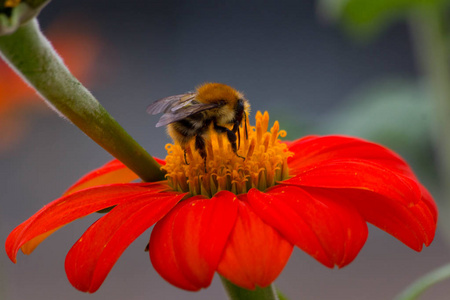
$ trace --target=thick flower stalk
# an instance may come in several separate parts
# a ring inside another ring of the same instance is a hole
[[[26,84],[22,78],[0,58],[0,133],[0,154],[11,149],[21,140],[22,140],[30,125],[31,117],[38,114],[44,114],[50,112],[42,101],[38,97],[36,91]],[[101,48],[103,47],[101,39],[90,30],[89,33],[85,31],[81,33],[70,28],[76,23],[66,15],[63,20],[59,20],[52,24],[47,30],[49,38],[56,50],[61,56],[65,63],[77,78],[90,85],[97,75],[93,67],[101,52]]]
[[[119,159],[146,181],[153,181],[163,179],[164,175],[160,170],[157,163],[117,122],[82,84],[72,75],[45,36],[41,32],[37,21],[33,19],[19,27],[12,34],[0,36],[0,56],[9,64],[29,83],[52,108],[70,121],[101,146],[115,157]]]
[[[246,289],[269,286],[282,271],[294,247],[298,247],[327,267],[343,267],[353,261],[366,241],[368,233],[367,223],[371,223],[392,235],[417,252],[433,241],[437,219],[437,208],[430,194],[419,182],[406,162],[395,153],[379,145],[355,138],[339,136],[310,136],[291,142],[281,142],[278,137],[286,135],[276,121],[269,131],[269,114],[256,113],[256,126],[249,126],[249,138],[241,142],[238,153],[244,160],[233,153],[227,140],[213,132],[207,149],[207,167],[205,173],[204,162],[193,147],[187,150],[187,166],[182,149],[177,145],[167,145],[168,155],[165,160],[158,160],[167,175],[164,181],[152,183],[130,183],[139,177],[118,161],[113,161],[83,177],[60,198],[47,205],[11,232],[6,242],[6,250],[13,263],[20,248],[27,255],[51,233],[74,220],[103,209],[114,207],[90,227],[68,252],[65,264],[68,279],[79,291],[96,292],[125,248],[149,227],[155,224],[147,247],[152,265],[164,279],[180,288],[193,291],[208,287],[216,271],[228,281]]]

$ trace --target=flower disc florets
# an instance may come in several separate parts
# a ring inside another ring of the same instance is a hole
[[[245,160],[239,157],[232,151],[231,146],[224,134],[217,134],[214,130],[210,131],[207,146],[206,173],[204,162],[195,149],[194,140],[186,148],[186,158],[188,163],[186,165],[184,151],[179,145],[167,144],[166,148],[168,152],[166,163],[162,168],[167,172],[166,178],[173,189],[184,192],[189,192],[193,195],[203,195],[209,197],[222,190],[227,190],[237,194],[245,193],[252,188],[256,188],[262,191],[289,177],[287,162],[288,157],[292,155],[287,149],[287,145],[281,142],[278,138],[286,136],[286,132],[279,129],[279,124],[277,120],[268,132],[269,120],[269,114],[258,112],[255,117],[257,125],[251,126],[247,123],[248,133],[248,139],[245,138],[245,126],[241,126],[240,131],[241,140],[238,152]]]
[[[22,25],[23,25],[32,19],[37,16],[44,6],[50,2],[50,0],[0,0],[0,36],[12,34],[14,32]]]

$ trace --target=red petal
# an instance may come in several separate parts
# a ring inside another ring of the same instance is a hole
[[[363,140],[351,137],[339,136],[324,136],[322,137],[313,136],[306,137],[289,144],[289,151],[294,152],[294,156],[289,159],[288,163],[291,171],[301,170],[305,168],[310,168],[316,165],[321,165],[328,161],[344,159],[353,159],[368,160],[376,163],[407,176],[414,178],[414,174],[405,161],[398,155],[394,152],[380,145]]]
[[[181,204],[155,226],[150,239],[150,257],[154,267],[162,277],[175,286],[189,290],[196,290],[207,287],[210,285],[230,233],[234,226],[238,210],[238,198],[233,194],[226,191],[218,192],[212,199],[204,199],[198,196],[185,201]]]
[[[68,278],[74,287],[82,291],[93,293],[98,289],[117,260],[126,248],[140,235],[147,229],[159,220],[173,208],[181,199],[185,195],[181,194],[175,194],[169,195],[166,193],[162,194],[143,195],[131,201],[118,205],[107,214],[92,225],[75,244],[68,253],[66,257],[65,267]]]
[[[306,252],[323,264],[329,267],[337,266],[342,267],[353,261],[367,239],[367,226],[364,220],[350,202],[336,194],[328,191],[318,191],[313,194],[309,193],[298,187],[288,186],[278,186],[264,193],[254,189],[250,190],[248,194],[248,201],[257,214],[266,222],[278,230],[286,239]]]
[[[102,186],[84,190],[58,199],[45,206],[35,214],[12,231],[6,241],[6,251],[10,259],[15,263],[18,250],[28,242],[44,234],[60,227],[77,219],[97,211],[103,209],[128,201],[142,194],[155,193],[167,188],[160,184],[136,184],[119,184],[106,186]]]
[[[256,286],[265,287],[271,284],[283,269],[292,252],[293,246],[281,236],[275,229],[263,222],[247,203],[243,201],[239,201],[239,212],[236,224],[230,236],[229,240],[218,268],[218,272],[236,285],[249,289],[254,289]],[[245,201],[245,194],[238,197]]]
[[[136,174],[123,164],[123,163],[116,159],[115,159],[101,167],[92,171],[84,176],[68,189],[63,195],[67,195],[83,189],[100,185],[120,183],[126,183],[131,182],[139,178]],[[164,161],[156,158],[155,159],[159,164],[164,165],[165,163]]]
[[[422,197],[422,199],[421,199],[428,208],[428,209],[433,217],[434,222],[436,225],[438,218],[438,209],[436,204],[433,199],[431,194],[429,192],[425,187],[421,185]]]
[[[394,200],[402,202],[408,205],[420,201],[421,195],[421,190],[416,181],[407,177],[401,175],[379,165],[368,161],[346,159],[348,160],[337,160],[324,163],[311,169],[305,170],[294,177],[284,181],[283,184],[291,184],[301,186],[319,187],[328,188],[350,188],[355,189],[368,190]]]
[[[149,251],[151,262],[155,269],[160,275],[163,278],[173,285],[186,290],[195,291],[200,288],[191,283],[184,275],[177,264],[174,246],[173,245],[173,228],[172,226],[177,215],[180,209],[190,203],[190,200],[194,201],[197,197],[183,201],[179,204],[161,220],[154,226],[149,243]]]
[[[420,251],[424,244],[428,246],[433,240],[436,228],[436,213],[427,204],[424,198],[416,204],[408,206],[400,202],[397,202],[382,196],[362,190],[339,190],[339,192],[352,202],[366,221],[369,222],[392,235],[414,250]]]

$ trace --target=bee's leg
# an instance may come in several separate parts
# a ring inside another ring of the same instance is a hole
[[[247,115],[244,111],[244,127],[245,135],[245,139],[248,140],[248,135],[247,120]]]
[[[240,137],[239,122],[236,121],[234,124],[234,125],[231,131],[234,133],[237,133],[237,142],[238,140],[237,149],[241,148],[240,147],[240,139],[241,141]]]
[[[186,155],[187,157],[187,152],[185,148],[184,150],[184,156],[185,164],[188,165],[190,164],[187,162],[187,158]]]
[[[240,130],[239,129],[235,132],[237,132],[238,141],[238,145],[237,148],[240,149],[240,140],[241,142]]]
[[[222,126],[220,126],[214,123],[214,130],[219,133],[226,133],[227,135],[228,141],[230,142],[232,149],[236,156],[237,156],[245,160],[245,157],[241,156],[237,154],[237,147],[236,143],[237,137],[235,133],[227,128]]]
[[[204,161],[204,162],[205,174],[206,172],[206,156],[207,158],[206,146],[204,138],[200,135],[196,135],[195,144],[195,148],[198,152]]]

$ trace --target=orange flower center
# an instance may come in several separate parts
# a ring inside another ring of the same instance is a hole
[[[4,4],[4,7],[10,7],[12,8],[18,6],[20,4],[21,0],[6,0]]]
[[[248,139],[245,138],[245,126],[239,128],[241,140],[238,155],[246,158],[238,157],[232,150],[231,146],[225,134],[218,134],[214,130],[210,130],[207,146],[206,171],[204,161],[195,149],[194,139],[186,146],[186,157],[188,165],[185,161],[184,150],[177,144],[167,144],[166,148],[168,152],[166,159],[166,165],[161,168],[167,172],[166,177],[172,188],[181,192],[188,192],[192,195],[202,195],[209,197],[222,190],[227,190],[237,194],[245,193],[252,188],[256,188],[262,191],[289,177],[289,172],[286,159],[293,154],[287,150],[287,145],[281,142],[278,137],[286,137],[286,131],[280,130],[278,120],[268,132],[269,120],[269,113],[256,112],[256,126],[247,125],[248,129]]]

